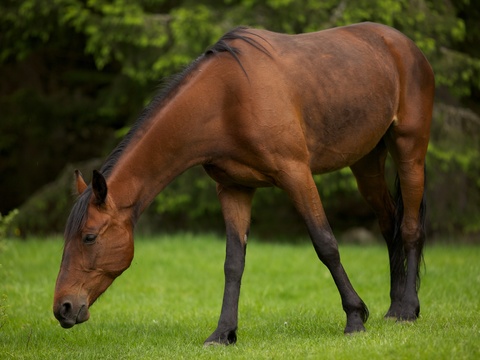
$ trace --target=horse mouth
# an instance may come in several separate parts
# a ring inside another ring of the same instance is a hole
[[[67,301],[67,302],[63,303],[59,308],[54,311],[54,314],[57,319],[62,327],[66,329],[73,327],[74,325],[82,323],[88,320],[90,316],[89,311],[87,305],[81,305],[76,312],[71,303]]]

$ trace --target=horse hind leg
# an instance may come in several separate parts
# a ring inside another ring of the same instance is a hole
[[[414,320],[419,316],[420,308],[418,293],[420,282],[419,273],[425,239],[425,165],[424,160],[427,146],[413,146],[414,139],[403,139],[396,141],[392,155],[397,167],[397,189],[398,195],[396,203],[396,226],[393,239],[395,243],[403,245],[403,253],[399,253],[395,260],[398,271],[405,271],[405,282],[404,291],[400,301],[400,306],[390,310],[387,315],[402,320]]]
[[[435,88],[434,74],[430,66],[419,50],[410,43],[409,48],[399,55],[397,46],[403,46],[400,44],[392,45],[392,54],[398,65],[399,75],[399,96],[395,120],[390,127],[384,137],[388,149],[395,163],[398,177],[397,188],[398,195],[396,203],[396,228],[393,240],[399,248],[401,243],[403,247],[403,255],[400,251],[395,260],[397,267],[402,269],[405,274],[405,284],[399,307],[392,309],[387,314],[401,320],[415,320],[419,316],[420,304],[418,297],[418,292],[420,281],[419,273],[425,239],[425,160],[429,139]]]
[[[401,303],[405,288],[405,257],[401,240],[395,239],[395,202],[391,195],[386,182],[385,175],[385,163],[388,152],[384,141],[382,140],[370,153],[350,167],[356,179],[358,188],[364,198],[374,211],[378,219],[380,229],[388,248],[390,271],[390,295],[391,303],[388,311],[384,317],[396,317],[400,316],[402,307]]]
[[[396,122],[389,129],[385,137],[386,143],[397,169],[398,180],[397,185],[398,199],[396,203],[396,229],[393,241],[403,245],[403,254],[398,255],[397,262],[399,267],[403,267],[405,274],[405,285],[403,294],[400,301],[400,308],[392,310],[389,315],[401,320],[414,320],[419,316],[420,308],[418,292],[420,281],[419,273],[425,239],[425,161],[428,144],[433,103],[433,80],[428,77],[419,80],[425,81],[423,88],[412,85],[401,100]],[[416,84],[414,80],[411,84]]]

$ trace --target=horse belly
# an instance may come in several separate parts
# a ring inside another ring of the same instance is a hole
[[[398,87],[396,80],[395,72],[388,66],[388,62],[383,62],[383,70],[380,66],[375,68],[372,63],[363,67],[359,65],[336,68],[332,65],[330,73],[320,72],[316,78],[312,76],[298,92],[299,105],[303,119],[305,137],[310,155],[312,171],[316,173],[321,173],[336,170],[351,165],[370,152],[378,143],[385,134],[395,118],[398,105]]]
[[[304,114],[305,128],[305,136],[310,157],[310,166],[313,173],[324,173],[340,169],[351,165],[366,155],[378,144],[389,128],[395,116],[393,103],[384,98],[380,101],[374,101],[375,95],[367,92],[362,101],[356,100],[346,101],[336,105],[329,105],[325,112],[325,105],[314,114],[308,111]]]
[[[359,133],[355,138],[347,139],[342,143],[338,143],[334,145],[327,145],[320,143],[309,147],[310,151],[310,166],[312,170],[312,173],[319,174],[330,172],[346,167],[350,166],[365,156],[377,145],[382,136],[373,138],[369,137],[367,141],[364,141],[360,138],[364,135]]]

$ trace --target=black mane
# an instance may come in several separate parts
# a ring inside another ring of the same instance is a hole
[[[262,52],[270,56],[268,51],[255,37],[265,40],[260,36],[251,32],[245,27],[238,27],[223,35],[220,40],[178,74],[172,76],[155,96],[149,104],[143,111],[128,133],[114,150],[110,153],[100,171],[107,179],[108,177],[124,151],[128,146],[138,129],[142,128],[147,122],[153,118],[153,114],[179,91],[181,86],[204,59],[209,58],[215,54],[227,52],[232,56],[240,66],[247,77],[248,75],[241,62],[239,56],[241,52],[238,48],[230,46],[229,42],[236,40],[242,40]],[[65,239],[70,239],[77,235],[83,226],[86,220],[86,213],[92,193],[90,184],[85,191],[80,195],[73,206],[66,225],[65,234]]]
[[[124,151],[128,146],[138,129],[142,128],[148,121],[152,119],[153,115],[166,101],[177,93],[181,85],[188,76],[198,65],[202,57],[194,61],[180,73],[172,76],[155,96],[146,108],[142,112],[127,134],[118,145],[110,154],[99,171],[107,178],[118,161]],[[68,218],[64,235],[66,240],[71,239],[80,232],[84,225],[86,220],[86,214],[92,193],[91,185],[89,185],[79,197],[74,204]]]
[[[181,85],[191,72],[206,58],[222,52],[227,52],[232,55],[240,66],[247,77],[248,76],[239,58],[240,49],[230,46],[229,42],[238,39],[247,43],[266,54],[270,56],[266,48],[251,36],[261,37],[248,31],[247,27],[238,27],[225,34],[218,42],[205,51],[206,52],[195,60],[182,71],[178,74],[171,76],[166,83],[166,84],[143,111],[138,119],[125,137],[109,156],[100,171],[106,177],[108,177],[112,169],[125,149],[128,145],[138,129],[142,127],[146,122],[152,118],[153,113],[169,99],[177,93]]]
[[[217,43],[211,47],[205,52],[205,56],[211,55],[223,52],[227,52],[231,54],[235,59],[240,66],[248,79],[248,75],[241,62],[238,56],[240,53],[240,49],[230,46],[229,42],[235,40],[241,40],[256,48],[258,50],[270,57],[271,56],[267,49],[256,39],[252,37],[254,36],[260,38],[268,43],[268,41],[259,35],[248,31],[250,29],[246,27],[238,27],[223,35],[221,39]]]
[[[148,121],[152,119],[154,114],[165,102],[176,94],[184,81],[189,75],[198,65],[202,57],[200,57],[194,61],[181,72],[168,78],[164,85],[142,112],[136,122],[132,126],[127,134],[118,145],[110,154],[100,170],[100,171],[107,179],[111,172],[111,171],[124,151],[127,147],[136,133],[138,129],[142,128]]]

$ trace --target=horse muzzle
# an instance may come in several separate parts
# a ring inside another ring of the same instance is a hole
[[[60,323],[63,328],[70,328],[77,324],[87,321],[89,319],[90,315],[87,302],[82,300],[76,301],[66,298],[56,301],[53,310],[56,318]]]

